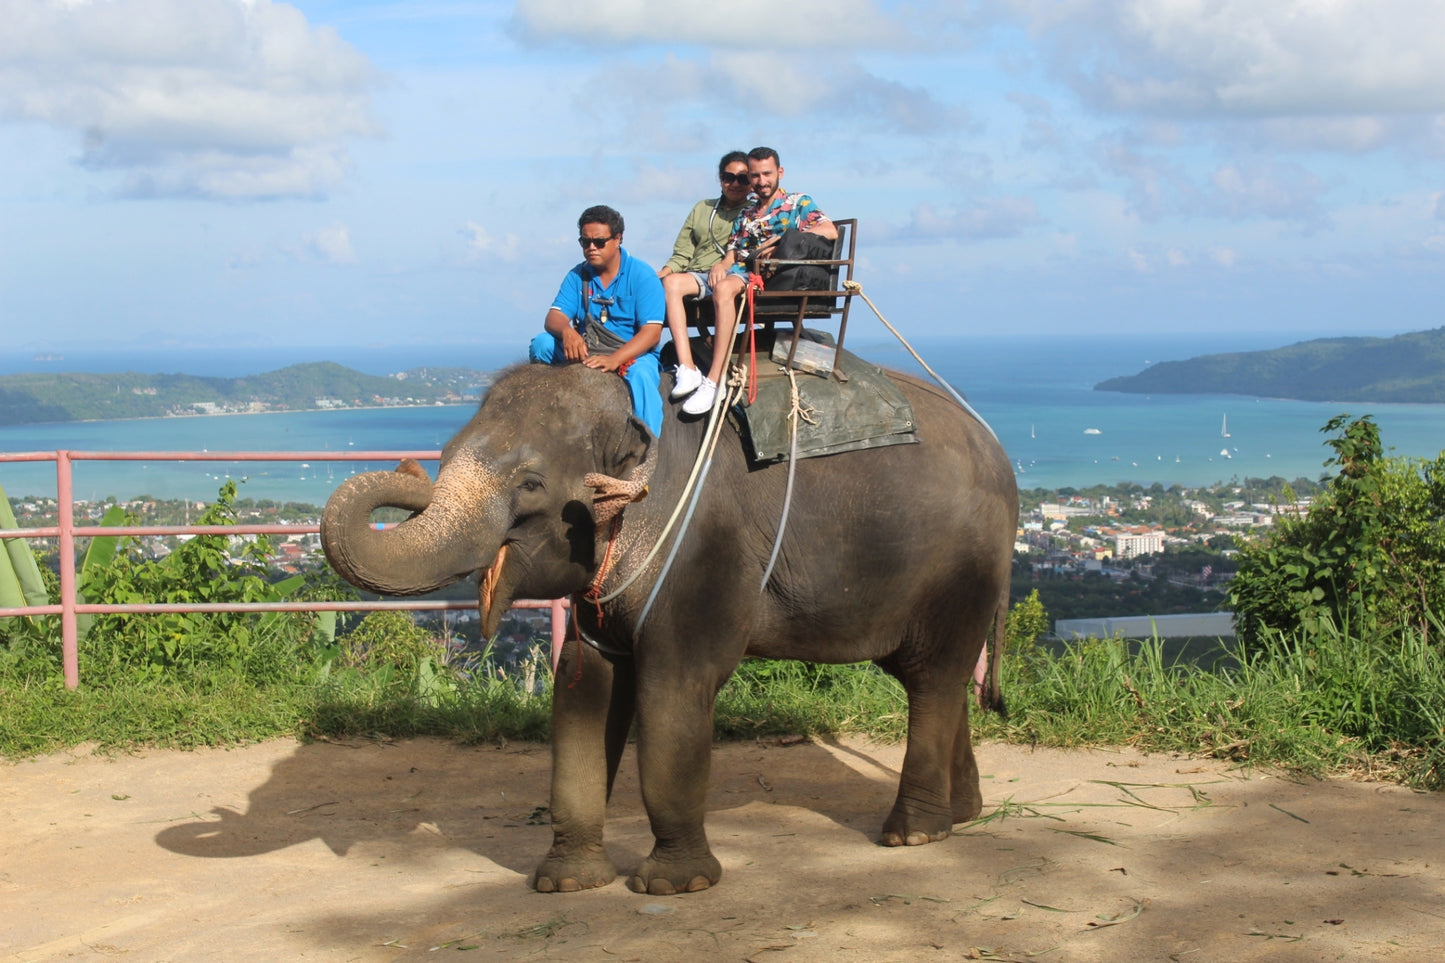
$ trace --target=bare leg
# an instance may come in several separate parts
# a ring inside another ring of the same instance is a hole
[[[700,289],[695,278],[685,272],[666,275],[662,280],[666,304],[666,319],[676,352],[679,366],[696,367],[690,346],[689,334],[684,303],[684,297],[700,295]]]
[[[737,325],[737,300],[747,286],[745,280],[729,273],[716,287],[714,293],[715,319],[714,348],[712,364],[708,376],[713,383],[720,386],[730,358]]]

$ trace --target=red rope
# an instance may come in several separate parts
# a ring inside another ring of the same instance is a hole
[[[619,531],[622,518],[620,513],[613,517],[610,524],[606,550],[597,574],[588,590],[580,596],[574,596],[573,614],[574,638],[577,644],[577,670],[568,686],[569,690],[581,681],[582,645],[580,626],[580,606],[578,602],[583,600],[592,602],[596,609],[598,628],[603,625],[603,611],[600,601],[602,584],[611,567],[614,544]]]
[[[748,391],[748,402],[750,406],[755,403],[757,390],[757,359],[755,330],[755,292],[764,289],[764,282],[761,276],[755,273],[749,273],[746,291],[748,339],[751,366]]]

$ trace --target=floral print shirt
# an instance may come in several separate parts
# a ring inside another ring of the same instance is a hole
[[[736,255],[736,261],[730,272],[745,277],[749,271],[748,262],[761,245],[790,229],[811,229],[827,219],[811,197],[803,193],[786,193],[779,191],[764,210],[756,206],[744,209],[735,220],[729,250]]]

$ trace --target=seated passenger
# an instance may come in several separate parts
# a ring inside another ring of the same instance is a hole
[[[717,198],[699,201],[690,212],[678,234],[672,255],[659,271],[666,299],[667,319],[678,360],[673,398],[682,398],[696,390],[703,381],[692,355],[684,302],[685,297],[708,298],[711,294],[707,271],[723,258],[732,233],[734,222],[746,204],[749,191],[748,155],[740,151],[731,151],[721,158],[717,169],[722,191]]]
[[[760,254],[770,250],[787,230],[813,232],[824,238],[836,239],[838,230],[807,194],[782,192],[780,184],[784,171],[777,152],[767,147],[757,147],[748,153],[749,185],[757,200],[738,216],[726,256],[709,270],[708,283],[712,287],[715,310],[715,333],[713,358],[709,373],[683,405],[682,411],[693,416],[710,412],[728,364],[737,322],[737,301],[746,289],[749,269]]]
[[[625,378],[631,393],[633,411],[657,437],[661,432],[663,412],[660,388],[659,344],[665,311],[662,285],[651,267],[628,254],[621,246],[624,224],[621,214],[609,207],[599,205],[586,209],[579,219],[579,240],[585,260],[572,268],[564,278],[543,323],[545,330],[531,341],[529,353],[532,362],[554,364],[580,363],[595,369],[617,373]]]

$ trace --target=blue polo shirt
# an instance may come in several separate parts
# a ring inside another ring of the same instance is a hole
[[[661,281],[649,265],[631,256],[623,249],[618,273],[610,285],[603,287],[591,265],[583,261],[570,270],[564,278],[551,306],[575,321],[586,318],[592,323],[598,323],[605,306],[607,318],[604,326],[624,341],[630,340],[645,324],[662,324],[666,316],[665,298]],[[645,354],[660,354],[660,343]],[[584,306],[584,290],[591,298]],[[612,302],[606,305],[597,302],[608,299]]]

